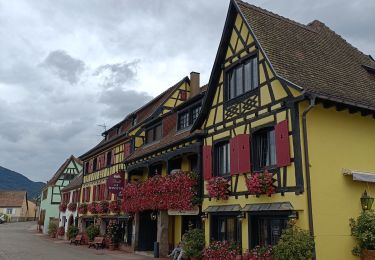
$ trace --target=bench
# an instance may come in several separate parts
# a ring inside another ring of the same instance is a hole
[[[75,238],[71,239],[70,244],[74,243],[76,245],[77,247],[77,245],[82,243],[82,235],[77,235]]]
[[[93,246],[98,250],[100,248],[104,248],[104,237],[95,237],[94,240],[89,242],[89,249],[92,245]]]

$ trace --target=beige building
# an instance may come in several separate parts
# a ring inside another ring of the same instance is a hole
[[[0,214],[5,214],[10,222],[29,221],[35,219],[36,211],[36,203],[32,202],[27,199],[27,191],[0,191]]]

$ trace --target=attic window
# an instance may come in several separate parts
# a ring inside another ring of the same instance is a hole
[[[253,57],[244,61],[237,65],[227,70],[225,75],[226,77],[226,92],[225,99],[230,100],[242,95],[258,87],[258,72],[257,57]]]
[[[135,114],[132,118],[132,126],[135,126],[137,123],[137,118]]]

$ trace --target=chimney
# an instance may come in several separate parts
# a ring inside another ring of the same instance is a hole
[[[199,94],[200,92],[200,73],[196,72],[191,72],[190,75],[190,83],[191,93],[190,97],[193,97]]]

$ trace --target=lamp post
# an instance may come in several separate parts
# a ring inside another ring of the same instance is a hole
[[[365,191],[362,195],[360,199],[361,201],[362,210],[364,211],[369,210],[372,208],[372,205],[374,201],[374,198],[368,195],[366,189]]]

